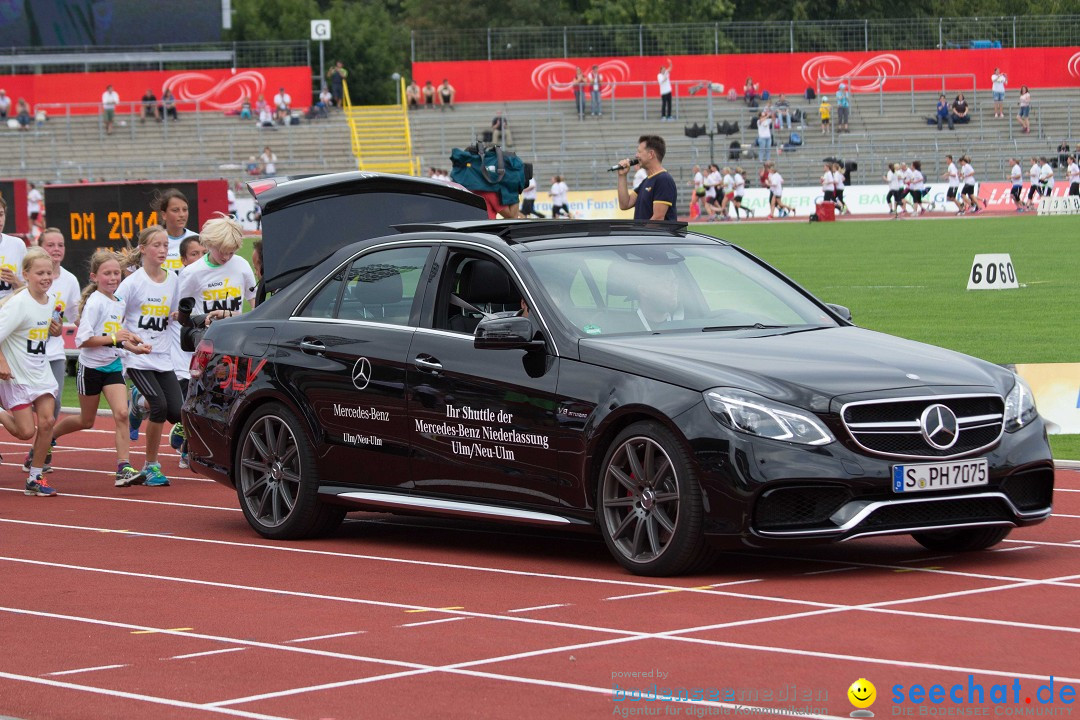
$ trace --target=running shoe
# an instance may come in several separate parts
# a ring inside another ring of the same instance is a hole
[[[171,429],[169,438],[171,447],[175,450],[179,452],[182,448],[186,439],[186,433],[182,424],[178,422]]]
[[[159,463],[147,464],[143,471],[145,478],[145,485],[149,487],[158,487],[171,485],[168,479],[162,472]]]
[[[187,452],[182,452],[179,462],[179,469],[186,469],[190,468],[190,465]]]
[[[43,475],[36,481],[29,479],[25,483],[24,495],[31,496],[48,497],[57,495],[56,490],[49,485],[47,480]]]
[[[142,484],[146,481],[146,471],[140,472],[129,464],[125,464],[121,469],[116,472],[114,487],[127,487]]]
[[[52,454],[50,449],[46,456],[45,462],[43,468],[43,472],[50,473],[54,470],[51,465]],[[31,449],[28,453],[23,464],[23,470],[29,472],[32,466],[33,450]]]
[[[138,439],[140,426],[143,420],[143,413],[140,407],[141,394],[134,385],[131,388],[129,407],[129,429],[130,439],[133,441]]]

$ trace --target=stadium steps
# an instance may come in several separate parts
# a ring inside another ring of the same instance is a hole
[[[54,117],[28,132],[0,129],[0,176],[22,178],[38,182],[76,182],[81,179],[128,180],[150,178],[174,178],[195,179],[223,177],[230,180],[246,180],[245,166],[249,158],[260,154],[265,146],[270,146],[278,157],[278,175],[354,170],[356,165],[349,152],[349,130],[341,111],[334,111],[327,119],[301,120],[301,125],[257,128],[255,122],[217,113],[186,113],[177,121],[161,123],[120,118],[111,136],[104,135],[97,116]]]
[[[359,170],[415,175],[420,173],[418,158],[414,158],[408,113],[404,103],[378,106],[358,106],[352,104],[346,86],[343,109],[350,132],[350,146]],[[401,96],[404,97],[404,83],[402,79]]]

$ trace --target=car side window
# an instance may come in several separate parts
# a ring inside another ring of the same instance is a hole
[[[377,251],[357,258],[346,271],[344,281],[345,285],[335,318],[345,320],[359,320],[400,325],[408,325],[415,296],[430,248],[425,246],[410,246]]]
[[[323,318],[329,319],[334,317],[345,276],[345,269],[342,269],[326,282],[314,296],[308,301],[299,314],[300,317]]]
[[[435,326],[440,329],[471,334],[486,314],[516,314],[522,312],[522,294],[509,272],[495,259],[454,252],[448,261],[440,287],[436,308]]]

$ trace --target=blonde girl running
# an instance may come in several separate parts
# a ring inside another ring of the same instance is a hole
[[[140,338],[122,325],[124,303],[115,295],[122,278],[121,258],[110,250],[98,249],[90,260],[90,283],[83,291],[79,308],[80,322],[75,341],[79,348],[78,390],[80,407],[80,415],[68,415],[57,423],[53,431],[54,440],[66,434],[92,428],[95,422],[100,396],[104,395],[113,415],[117,456],[116,487],[126,487],[144,482],[146,474],[136,470],[129,462],[130,443],[127,426],[128,400],[121,358],[124,350],[137,354],[147,354],[151,349],[142,343]]]

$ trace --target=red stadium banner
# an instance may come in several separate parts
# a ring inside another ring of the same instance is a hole
[[[53,104],[76,104],[70,109],[73,114],[91,114],[99,112],[102,95],[110,83],[119,96],[121,103],[117,110],[118,115],[127,114],[149,88],[159,100],[165,89],[170,89],[177,101],[179,112],[193,110],[196,100],[201,111],[230,111],[239,109],[243,95],[249,95],[253,106],[261,93],[269,104],[282,86],[291,97],[294,108],[305,108],[311,104],[311,68],[303,66],[172,71],[105,72],[71,73],[5,76],[0,81],[0,86],[12,100],[12,113],[17,100],[24,97],[35,110],[43,104],[49,116],[66,113],[66,109],[47,106]]]
[[[1039,48],[831,53],[792,53],[729,55],[672,56],[671,80],[720,82],[726,91],[733,87],[740,96],[747,76],[772,94],[783,93],[801,95],[808,86],[830,94],[844,78],[853,78],[850,84],[855,92],[895,92],[911,90],[911,82],[898,76],[926,75],[938,77],[915,81],[915,91],[940,91],[942,74],[974,74],[977,89],[989,91],[994,67],[1000,67],[1008,76],[1007,90],[1017,91],[1022,83],[1034,88],[1080,86],[1080,50],[1075,47]],[[572,101],[572,82],[577,67],[587,71],[596,63],[607,82],[651,82],[650,96],[660,96],[655,83],[660,66],[667,63],[668,57],[587,58],[413,63],[413,76],[421,86],[429,79],[436,85],[446,77],[456,89],[456,102],[481,102],[546,100],[551,85],[551,98]],[[949,78],[945,87],[948,92],[971,91],[970,79]],[[611,97],[612,87],[604,87],[603,97]],[[640,97],[640,90],[620,94]]]

